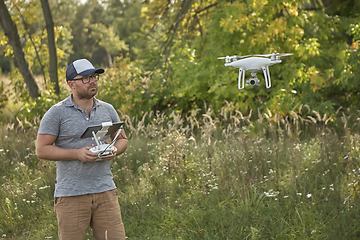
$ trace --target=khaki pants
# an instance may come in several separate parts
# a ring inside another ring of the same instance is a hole
[[[54,207],[58,222],[58,235],[60,240],[84,240],[89,225],[92,228],[95,239],[100,240],[125,240],[125,235],[124,226],[122,221],[120,207],[118,202],[117,191],[116,189],[101,193],[77,196],[69,197],[56,197]]]

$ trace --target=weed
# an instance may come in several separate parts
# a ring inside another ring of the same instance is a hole
[[[120,192],[119,200],[128,239],[345,239],[353,239],[358,237],[360,231],[358,202],[360,190],[359,181],[360,170],[359,165],[360,137],[357,131],[357,114],[346,115],[339,112],[340,122],[333,116],[322,116],[303,105],[286,116],[275,113],[250,112],[247,116],[228,105],[218,113],[214,113],[211,108],[194,111],[185,117],[175,112],[169,115],[151,112],[144,114],[142,118],[132,118],[123,114],[125,125],[133,134],[126,152],[114,160],[111,166],[115,182]],[[37,159],[35,155],[36,121],[29,124],[7,124],[1,128],[0,164],[1,168],[0,234],[6,237],[21,239],[32,239],[57,238],[57,222],[52,208],[55,174],[55,163]],[[87,238],[92,239],[90,230]]]

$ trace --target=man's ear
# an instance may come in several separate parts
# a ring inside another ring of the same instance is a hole
[[[74,82],[72,81],[67,81],[68,86],[72,89],[74,88]]]

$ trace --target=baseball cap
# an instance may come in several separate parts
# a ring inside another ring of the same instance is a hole
[[[96,73],[100,73],[98,74],[104,73],[104,69],[100,68],[96,68],[96,70],[91,63],[86,59],[79,59],[70,64],[67,69],[66,74],[66,81],[72,80],[76,75],[80,75],[84,76],[89,75],[95,72]]]

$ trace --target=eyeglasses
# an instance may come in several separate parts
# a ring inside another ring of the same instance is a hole
[[[96,83],[99,79],[99,74],[95,74],[93,75],[85,76],[81,78],[78,78],[70,80],[71,81],[82,80],[82,83],[85,84],[89,83],[92,78]]]

